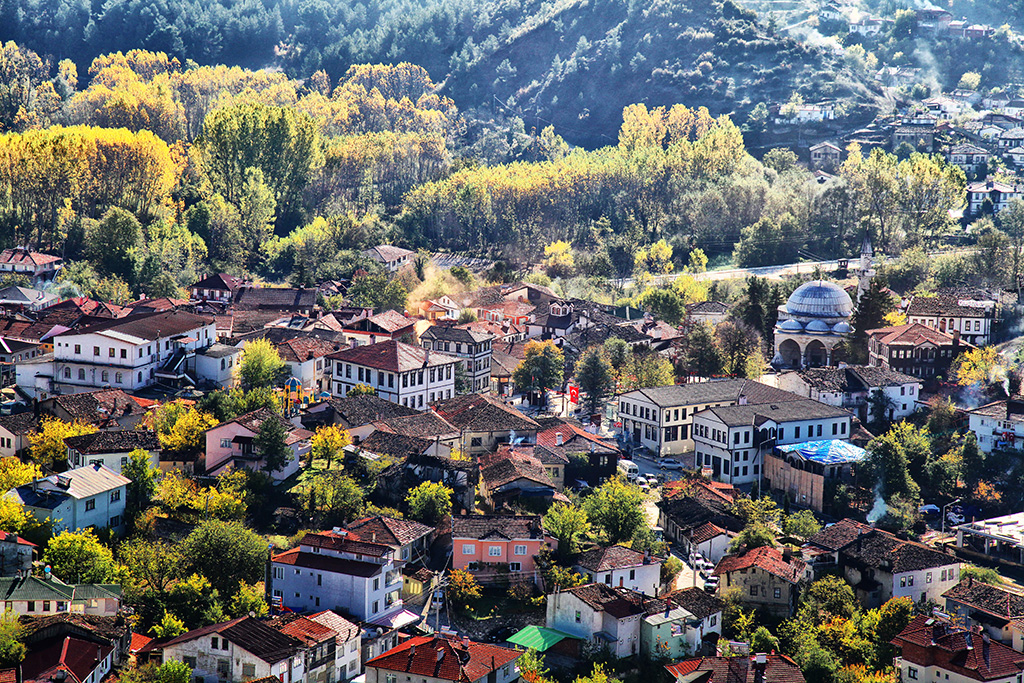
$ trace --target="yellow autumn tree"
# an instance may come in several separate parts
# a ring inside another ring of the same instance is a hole
[[[22,462],[18,457],[5,457],[0,459],[0,492],[9,490],[31,482],[41,477],[41,471],[37,464]]]
[[[349,432],[338,425],[331,424],[319,427],[311,439],[311,462],[321,460],[325,462],[324,469],[330,469],[332,462],[342,463],[344,455],[342,450],[352,442]]]
[[[998,352],[995,347],[988,346],[968,350],[955,359],[951,371],[960,386],[968,386],[979,383],[990,383],[1002,380],[1005,376],[1005,362]]]
[[[68,422],[53,417],[45,417],[41,420],[37,431],[28,434],[30,445],[29,453],[32,460],[40,466],[52,469],[56,463],[65,460],[67,456],[67,448],[63,439],[75,436],[90,434],[97,432],[98,428],[93,425],[78,421]]]
[[[571,274],[575,265],[574,255],[570,244],[563,240],[557,240],[544,247],[544,259],[543,263],[550,276],[555,277],[567,276]]]
[[[182,453],[202,448],[204,444],[205,432],[218,424],[216,418],[180,401],[173,401],[159,407],[148,415],[145,424],[156,433],[163,449],[171,453]]]

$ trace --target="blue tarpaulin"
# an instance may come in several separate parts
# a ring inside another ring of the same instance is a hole
[[[831,465],[863,461],[867,456],[867,451],[848,442],[836,439],[830,439],[776,446],[779,451],[798,454],[803,459],[825,465]]]

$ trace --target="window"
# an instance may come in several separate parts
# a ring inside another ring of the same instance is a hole
[[[907,578],[905,577],[901,577],[900,582],[900,586],[904,588],[907,586]]]
[[[219,647],[219,638],[217,637],[212,637],[211,640],[211,648],[214,649],[218,649]]]
[[[581,612],[577,610],[576,612],[575,610],[575,622],[577,623],[581,623]]]
[[[105,370],[104,369],[101,373],[101,381],[104,382],[108,382],[109,380],[109,371]]]
[[[471,440],[471,444],[470,442],[471,447],[479,447],[482,445],[482,441],[481,437],[472,437]]]
[[[66,612],[67,610],[67,602],[65,601],[57,601],[56,605],[57,609],[57,612]]]
[[[757,585],[753,585],[751,586],[750,587],[750,595],[754,597],[758,596],[758,587]]]
[[[121,523],[120,516],[114,516],[110,518],[109,527],[114,528],[119,527]]]
[[[94,346],[94,356],[100,356],[100,347],[98,346]]]
[[[522,566],[520,562],[510,562],[509,567],[510,571],[517,571],[517,572],[522,570]]]
[[[35,601],[27,601],[26,611],[30,612],[34,612],[35,610]]]
[[[488,547],[488,555],[492,557],[500,557],[502,553],[502,549],[501,546],[492,546],[494,545]]]
[[[255,677],[255,664],[242,664],[242,679],[250,679]]]
[[[81,380],[85,380],[86,376],[85,369],[83,368],[79,368],[78,371],[78,379]]]
[[[125,349],[121,349],[120,352],[120,358],[123,359],[127,359],[127,350]]]
[[[115,373],[115,383],[120,385],[123,381],[123,373],[119,372]]]
[[[782,596],[780,587],[775,587],[774,590],[773,595],[774,599],[780,599]]]
[[[801,427],[797,426],[795,429],[794,438],[799,439],[800,437]],[[781,428],[780,430],[780,439],[781,437]]]
[[[710,626],[714,627],[717,623],[717,615],[712,615],[710,621]]]
[[[379,590],[380,580],[379,578],[374,578],[373,583],[373,590],[375,591]]]
[[[219,677],[224,678],[228,678],[230,675],[230,660],[224,659],[217,659],[217,672]]]
[[[397,676],[394,674],[390,674],[390,673],[385,675],[385,683],[397,683]]]
[[[475,544],[463,544],[462,549],[462,554],[470,555],[475,554]]]
[[[43,606],[42,611],[45,612],[49,612],[50,610],[51,602],[47,600],[43,602]]]
[[[514,555],[519,556],[525,556],[527,553],[527,545],[514,545]]]
[[[629,573],[629,580],[631,580],[631,581],[635,580],[635,569],[631,569]]]
[[[191,668],[194,668],[196,665],[196,658],[189,656],[183,656],[183,662]]]
[[[914,584],[914,578],[915,577],[912,576],[908,577],[907,584],[909,586],[913,586]]]
[[[121,497],[121,493],[120,488],[111,492],[110,497],[111,503],[119,501]]]
[[[74,347],[74,353],[76,354],[80,354],[81,352],[81,348],[80,344],[75,344]]]
[[[914,680],[918,680],[918,672],[917,668],[913,667],[908,667],[908,678]]]
[[[927,572],[926,575],[926,583],[931,583],[932,581],[932,574],[931,572]]]
[[[86,501],[86,503],[85,507],[86,511],[91,511],[95,509],[96,505],[95,497]]]
[[[220,441],[220,447],[223,448],[230,449],[232,446],[232,440],[228,438],[222,438]]]
[[[376,614],[379,610],[379,601],[374,601],[372,605],[372,614]]]
[[[273,579],[284,579],[284,571],[282,567],[278,567],[274,566],[273,569]]]

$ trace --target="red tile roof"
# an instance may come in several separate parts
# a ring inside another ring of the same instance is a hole
[[[510,406],[505,405],[501,398],[490,394],[467,394],[462,396],[457,396],[434,405],[435,411],[460,430],[480,432],[494,432],[512,430],[520,433],[539,430],[540,424]]]
[[[61,261],[61,257],[43,253],[30,251],[23,248],[9,248],[0,253],[0,263],[18,265],[33,265],[38,266]]]
[[[338,346],[334,343],[314,337],[297,337],[275,345],[282,359],[287,362],[303,362],[315,358],[324,357],[336,350]]]
[[[370,562],[365,562],[300,551],[297,548],[272,556],[272,562],[276,563],[341,574],[364,577],[374,576],[382,572],[383,565]]]
[[[708,541],[720,535],[728,534],[728,531],[710,522],[706,522],[692,530],[690,535],[691,539],[691,543],[700,544]]]
[[[405,520],[379,515],[374,517],[362,518],[351,523],[346,527],[350,535],[361,540],[377,543],[385,543],[394,547],[404,546],[433,533],[435,528],[410,520]]]
[[[664,667],[677,680],[697,672],[708,672],[709,676],[701,679],[703,683],[752,683],[760,679],[767,683],[805,683],[805,678],[796,662],[787,656],[783,655],[767,654],[763,676],[757,677],[755,669],[755,655],[745,655],[730,657],[707,657],[684,660],[676,664]]]
[[[348,534],[347,532],[339,533],[332,531],[325,531],[316,533],[306,533],[300,542],[300,545],[323,548],[333,551],[380,557],[384,556],[390,551],[390,547],[382,542],[378,543],[361,540],[357,535]]]
[[[422,636],[412,638],[379,656],[366,662],[365,666],[380,669],[462,683],[471,683],[482,678],[519,658],[523,653],[519,651],[488,644],[439,636]]]
[[[130,648],[130,652],[135,653],[143,647],[153,641],[155,639],[140,633],[133,633],[132,636]]]
[[[33,645],[22,664],[23,683],[37,680],[49,682],[57,672],[64,671],[73,682],[81,683],[87,679],[98,666],[96,658],[105,659],[114,648],[110,645],[103,645],[70,636],[52,639],[42,644]]]
[[[731,572],[757,567],[794,585],[801,580],[806,564],[800,559],[791,559],[788,563],[783,557],[782,551],[769,546],[762,546],[748,551],[741,555],[724,557],[715,568],[715,574],[721,575]]]
[[[896,345],[917,346],[927,342],[940,346],[953,345],[953,336],[919,323],[911,323],[905,325],[874,329],[866,331],[869,337],[877,337],[878,343],[886,345]],[[965,342],[961,341],[962,345],[969,346]]]
[[[980,632],[972,632],[956,626],[943,619],[918,614],[891,642],[902,649],[902,656],[905,661],[924,667],[933,667],[979,681],[1007,678],[1024,671],[1024,655],[1001,643],[984,638]]]
[[[645,554],[620,545],[614,545],[607,547],[596,548],[583,553],[577,558],[575,564],[588,570],[599,572],[616,569],[640,566],[650,562],[645,562]]]
[[[338,634],[332,629],[325,625],[306,617],[299,618],[282,624],[277,627],[279,631],[300,640],[308,646],[317,644],[335,638]]]

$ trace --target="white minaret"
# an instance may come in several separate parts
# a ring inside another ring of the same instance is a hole
[[[856,299],[859,301],[860,297],[869,289],[871,278],[877,273],[873,268],[873,249],[869,234],[866,231],[861,246],[860,262],[858,270],[858,283]]]

